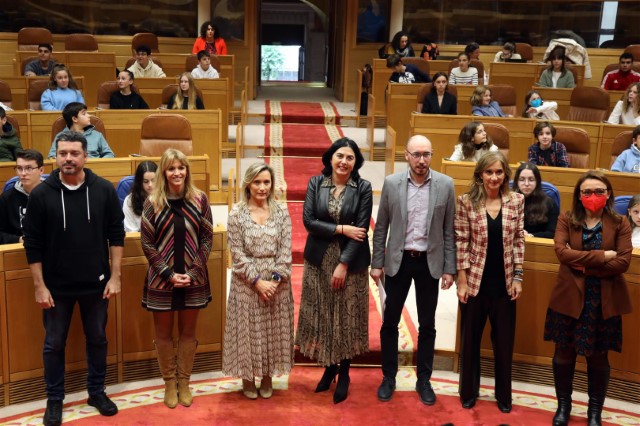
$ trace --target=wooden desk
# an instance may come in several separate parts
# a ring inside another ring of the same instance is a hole
[[[546,64],[532,63],[513,63],[491,62],[489,68],[489,76],[491,84],[507,84],[513,86],[516,92],[516,97],[517,105],[521,106],[524,105],[524,99],[526,95],[539,80],[540,73],[548,66]],[[571,65],[577,72],[576,86],[582,86],[584,82],[584,65]]]
[[[43,382],[42,345],[44,334],[41,310],[34,302],[33,283],[23,248],[18,244],[0,246],[0,307],[5,314],[0,324],[1,344],[3,351],[1,366],[2,380],[5,386],[4,405],[45,398],[45,387]],[[107,336],[109,342],[106,384],[157,377],[157,365],[153,344],[154,333],[152,315],[140,307],[141,289],[148,266],[140,245],[139,233],[129,233],[126,238],[122,270],[122,292],[111,300],[108,313]],[[225,266],[226,234],[225,230],[215,230],[213,245],[207,265],[213,300],[200,314],[197,336],[199,341],[194,372],[219,370],[226,303],[226,270]],[[76,309],[69,333],[66,355],[67,393],[84,390],[85,384],[82,378],[86,370],[84,337],[79,314]]]
[[[560,211],[565,211],[571,208],[574,188],[577,181],[588,169],[581,169],[540,166],[539,169],[541,174],[542,180],[553,184],[558,190],[560,194]],[[441,172],[453,178],[456,195],[460,195],[468,191],[470,180],[473,174],[475,163],[467,162],[452,162],[444,159],[441,166]],[[610,172],[606,171],[605,174],[610,181],[614,190],[615,196],[637,194],[640,187],[640,175],[632,173],[628,173]],[[512,177],[519,164],[511,164],[510,165],[512,171]]]
[[[196,80],[196,85],[202,91],[203,99],[206,110],[211,110],[220,109],[223,119],[224,126],[221,129],[222,132],[221,136],[223,144],[228,144],[228,132],[229,100],[233,98],[231,92],[229,79],[223,78],[219,79],[200,79]],[[135,79],[136,86],[151,109],[159,108],[162,104],[162,91],[167,85],[180,83],[178,78],[170,77],[164,78],[141,78]]]
[[[509,131],[510,139],[509,143],[510,147],[508,160],[512,163],[528,160],[528,147],[534,142],[533,129],[538,121],[526,118],[478,117],[472,116],[455,116],[420,114],[414,114],[411,119],[411,134],[422,134],[430,138],[432,142],[442,144],[446,151],[438,156],[442,158],[447,157],[452,153],[460,131],[465,124],[470,121],[479,121],[485,123],[498,123],[504,125]],[[609,162],[609,160],[602,161],[598,160],[602,141],[602,136],[605,126],[611,125],[601,123],[558,121],[553,124],[557,127],[577,127],[585,130],[590,138],[590,149],[589,164],[590,168],[596,168],[597,164]],[[440,163],[435,156],[432,160],[432,165],[437,171]],[[610,147],[608,153],[603,153],[605,158],[610,158]]]
[[[163,66],[163,70],[168,78],[176,78],[184,72],[187,71],[191,72],[193,70],[185,70],[186,58],[191,54],[167,53],[153,53],[152,57],[158,58],[161,62]],[[235,77],[234,73],[235,63],[235,55],[219,55],[220,63],[220,68],[219,72],[220,78],[229,80],[229,89],[231,94],[228,101],[228,109],[232,110],[234,106],[234,99]],[[202,79],[198,79],[196,82],[199,87]],[[208,106],[205,101],[205,106]],[[135,80],[137,84],[138,79]]]
[[[397,143],[405,145],[410,135],[410,121],[412,113],[416,112],[417,104],[417,95],[423,86],[423,84],[413,84],[389,83],[387,87],[386,96],[386,106],[387,126],[391,127],[395,130]]]
[[[67,52],[63,51],[53,53],[59,63],[63,63],[69,68],[75,79],[81,76],[85,76],[85,80],[83,93],[85,98],[85,102],[89,108],[95,108],[97,105],[97,91],[101,83],[116,79],[116,66],[115,53],[105,52]],[[23,59],[33,56],[37,56],[37,52],[29,51],[16,51],[15,58],[15,76],[22,76],[21,63]]]
[[[374,112],[376,116],[383,116],[386,114],[385,105],[385,94],[387,85],[390,77],[393,71],[386,67],[386,59],[373,59],[372,68],[372,93],[376,100],[375,104],[376,108]]]

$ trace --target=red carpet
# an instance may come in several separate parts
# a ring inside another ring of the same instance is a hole
[[[265,123],[293,123],[316,124],[340,124],[340,116],[335,105],[331,102],[300,102],[272,101],[266,100],[266,106]]]
[[[457,394],[457,382],[434,378],[433,384],[438,398],[434,406],[423,406],[412,388],[416,375],[409,371],[398,383],[399,388],[390,402],[380,403],[375,396],[381,373],[377,368],[352,368],[348,400],[335,406],[332,401],[333,384],[330,391],[317,394],[312,392],[323,370],[311,367],[295,367],[288,379],[276,377],[273,397],[269,400],[248,400],[240,393],[240,380],[220,379],[191,384],[196,394],[193,404],[190,408],[179,406],[171,411],[162,404],[162,391],[157,387],[111,395],[121,410],[115,417],[100,417],[95,409],[82,403],[67,404],[64,409],[64,425],[157,425],[172,424],[207,425],[396,425],[416,424],[423,425],[500,425],[549,425],[555,409],[555,398],[531,393],[514,391],[514,405],[511,414],[501,414],[496,406],[492,387],[482,386],[481,397],[472,410],[462,409]],[[639,424],[637,415],[619,410],[610,410],[605,407],[602,424]],[[39,424],[44,410],[0,420],[4,424]],[[585,424],[585,403],[574,403],[572,424]]]

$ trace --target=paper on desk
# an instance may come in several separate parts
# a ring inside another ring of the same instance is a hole
[[[376,280],[377,287],[378,287],[380,303],[381,313],[381,318],[383,322],[384,320],[384,314],[386,297],[386,293],[384,287],[384,275],[381,275],[380,279]]]

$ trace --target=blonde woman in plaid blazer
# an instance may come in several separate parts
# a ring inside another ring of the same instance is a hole
[[[511,365],[515,333],[516,303],[522,292],[522,267],[524,255],[524,196],[509,190],[511,171],[505,158],[500,152],[488,152],[481,157],[476,165],[469,191],[458,198],[454,225],[456,237],[457,271],[457,294],[460,302],[461,316],[461,353],[462,357],[459,392],[463,408],[473,408],[479,394],[480,376],[480,346],[484,327],[488,316],[491,323],[493,349],[495,360],[495,391],[498,408],[505,414],[511,411]]]

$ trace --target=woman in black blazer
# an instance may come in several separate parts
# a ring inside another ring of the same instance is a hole
[[[372,185],[360,177],[358,171],[365,161],[356,143],[347,137],[335,141],[322,157],[324,168],[321,175],[312,177],[309,182],[304,203],[303,219],[308,235],[304,252],[304,269],[299,317],[296,341],[301,353],[325,366],[325,371],[315,391],[319,392],[326,391],[339,372],[339,378],[333,398],[335,404],[346,399],[350,382],[349,373],[351,357],[368,351],[368,267],[370,263],[370,250],[367,234],[370,224],[372,209]]]
[[[437,72],[433,77],[431,91],[424,99],[421,113],[429,114],[442,114],[457,115],[457,97],[448,92],[447,93],[448,81],[448,76],[442,72]]]

